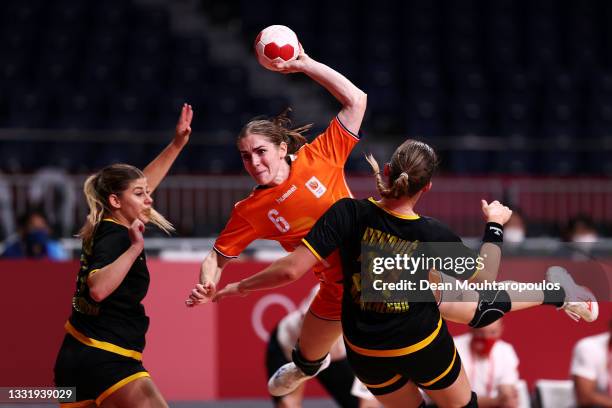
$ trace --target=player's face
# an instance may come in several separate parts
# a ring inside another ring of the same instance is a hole
[[[246,136],[239,140],[238,145],[244,167],[251,177],[260,185],[272,185],[278,182],[277,177],[280,168],[287,153],[286,146],[284,143],[279,146],[270,142],[266,136],[255,134],[247,133]]]
[[[141,178],[131,182],[127,189],[119,195],[120,207],[118,210],[123,218],[124,218],[131,224],[134,220],[139,219],[146,224],[150,219],[150,213],[152,206],[153,200],[150,195],[150,191],[148,187],[146,178]]]

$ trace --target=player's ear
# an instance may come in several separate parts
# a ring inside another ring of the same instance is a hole
[[[117,209],[121,208],[121,202],[119,198],[116,194],[111,194],[108,199],[110,206],[113,209]]]
[[[286,142],[281,142],[279,146],[279,154],[281,159],[283,159],[287,156],[288,146]]]
[[[423,187],[422,192],[424,193],[428,192],[431,188],[432,186],[432,182],[430,181],[427,185]]]

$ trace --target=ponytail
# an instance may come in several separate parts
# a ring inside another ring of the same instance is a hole
[[[91,248],[92,240],[95,230],[104,217],[110,214],[111,210],[108,206],[108,199],[111,194],[120,194],[125,191],[133,180],[145,177],[144,173],[136,167],[125,164],[114,164],[106,167],[94,175],[89,176],[84,183],[83,189],[89,210],[86,220],[79,232],[77,236],[83,240],[83,246],[86,250]],[[149,214],[150,222],[157,226],[167,234],[176,231],[171,223],[152,207]]]
[[[366,160],[372,168],[376,181],[377,189],[381,197],[398,199],[407,192],[409,185],[409,176],[406,172],[402,172],[398,178],[396,178],[392,186],[390,188],[383,180],[379,165],[371,153],[365,156]]]
[[[102,220],[105,210],[105,206],[102,199],[98,194],[96,186],[99,179],[99,172],[98,174],[92,175],[87,178],[84,184],[83,190],[88,205],[89,211],[85,222],[77,235],[77,237],[81,238],[85,244],[90,242],[96,227]]]

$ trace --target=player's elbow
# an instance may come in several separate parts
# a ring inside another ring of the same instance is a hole
[[[95,286],[90,287],[89,292],[90,297],[96,302],[100,302],[104,300],[108,295],[108,293],[98,286],[94,285]]]
[[[351,98],[350,105],[354,107],[357,111],[358,110],[365,112],[367,105],[367,95],[364,91],[358,90]]]
[[[101,283],[101,282],[95,279],[90,278],[88,279],[89,295],[94,302],[100,302],[104,300],[110,294],[106,288]]]

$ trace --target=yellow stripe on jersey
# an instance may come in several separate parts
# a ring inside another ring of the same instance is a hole
[[[368,349],[357,346],[353,344],[344,336],[344,339],[347,345],[355,352],[362,355],[372,357],[398,357],[414,353],[428,346],[438,335],[442,326],[442,320],[440,316],[436,329],[428,336],[424,339],[412,345],[406,347],[395,349],[378,350],[374,349]]]
[[[149,373],[145,371],[139,372],[127,377],[113,385],[103,392],[95,401],[99,407],[105,399],[113,393],[122,387],[135,380],[146,377],[150,377]]]
[[[395,217],[405,220],[416,220],[420,219],[420,215],[405,215],[391,210],[387,208],[386,208],[376,201],[375,200],[374,198],[370,197],[368,200],[387,213]]]
[[[329,267],[329,265],[327,261],[319,255],[317,251],[304,239],[302,239],[302,243],[307,247],[320,262],[327,267]]]
[[[116,220],[112,218],[105,218],[101,221],[106,221],[110,222],[120,225],[124,226],[122,225],[124,224],[122,224]]]
[[[447,369],[438,376],[432,380],[428,382],[424,383],[420,383],[420,385],[425,386],[430,386],[434,384],[438,381],[440,380],[448,374],[452,368],[455,362],[457,354],[457,350],[458,349],[454,348],[454,354],[451,362]]]
[[[142,360],[142,353],[137,351],[128,349],[115,345],[111,343],[97,340],[89,338],[72,326],[70,322],[66,321],[65,328],[66,332],[73,336],[77,340],[82,343],[88,346],[104,350],[140,361]]]

